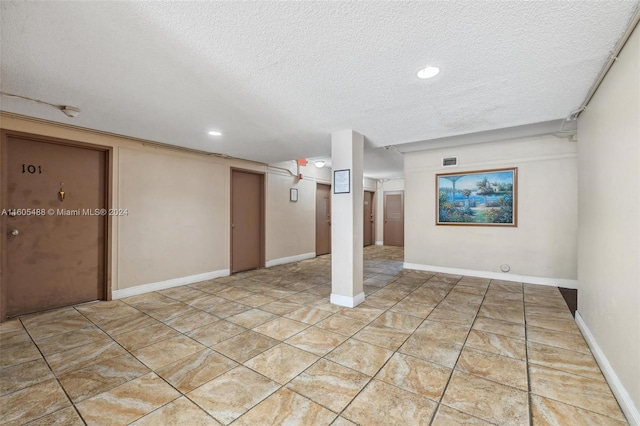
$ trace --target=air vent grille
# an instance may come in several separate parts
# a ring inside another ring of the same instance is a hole
[[[447,157],[442,159],[442,166],[445,167],[456,166],[457,164],[457,157]]]

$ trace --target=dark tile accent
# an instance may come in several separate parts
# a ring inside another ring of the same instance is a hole
[[[559,289],[573,316],[575,317],[575,313],[577,309],[577,289],[573,289],[565,288],[560,287]]]

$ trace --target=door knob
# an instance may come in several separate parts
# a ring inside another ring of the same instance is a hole
[[[16,229],[14,229],[10,231],[10,235],[15,236],[17,236],[19,233],[20,232]]]

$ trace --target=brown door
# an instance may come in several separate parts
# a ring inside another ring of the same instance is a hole
[[[396,191],[392,192],[384,192],[384,245],[397,246],[404,247],[404,226],[403,203],[403,191]]]
[[[264,175],[256,173],[238,170],[232,170],[231,185],[231,269],[232,273],[260,268],[264,263]]]
[[[364,226],[363,233],[363,237],[364,247],[369,246],[374,244],[374,215],[373,204],[374,194],[373,192],[365,191],[364,194],[363,217],[363,222]]]
[[[316,199],[316,256],[327,254],[331,252],[331,198],[331,186],[324,184],[317,184]]]
[[[4,185],[6,215],[3,215],[6,261],[2,292],[5,300],[4,318],[105,298],[105,216],[100,215],[100,209],[106,208],[106,152],[92,149],[53,143],[8,135],[6,140],[5,177]]]

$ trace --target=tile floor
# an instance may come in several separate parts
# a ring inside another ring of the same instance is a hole
[[[352,310],[330,305],[330,260],[328,256],[109,302],[95,302],[28,316],[0,324],[0,423],[14,425],[228,425],[418,425],[487,424],[622,425],[627,423],[557,288],[434,273],[402,270],[403,250],[389,247],[365,248],[365,303]]]

